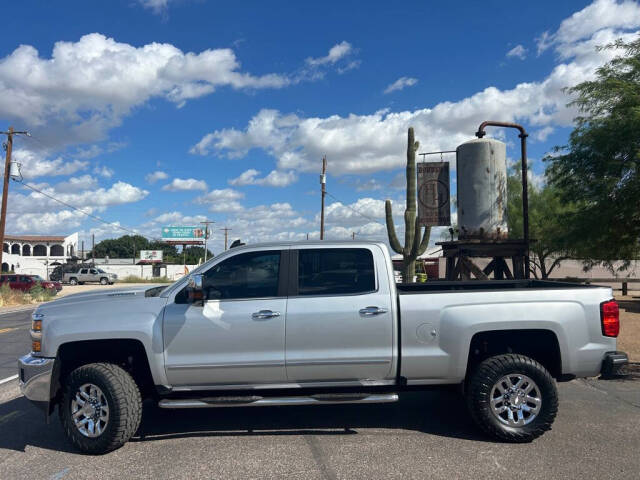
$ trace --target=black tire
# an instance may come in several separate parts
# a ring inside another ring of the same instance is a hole
[[[106,363],[95,363],[82,366],[71,372],[64,383],[62,400],[58,410],[64,432],[74,446],[83,453],[92,454],[103,454],[116,449],[124,445],[138,429],[142,414],[142,403],[139,388],[130,374],[117,365]],[[71,415],[71,403],[79,388],[86,383],[94,384],[101,389],[106,399],[109,410],[109,419],[103,431],[99,436],[92,438],[83,435],[76,426]]]
[[[69,283],[71,285],[77,285],[78,283],[77,279],[75,277],[71,277],[73,278],[70,278]]]
[[[107,285],[109,283],[107,278],[104,277],[100,279],[100,284],[103,285]]]
[[[466,397],[469,410],[474,421],[484,432],[493,437],[506,442],[519,443],[530,442],[550,429],[557,413],[558,405],[558,395],[555,381],[548,371],[538,362],[524,355],[512,354],[506,354],[488,358],[477,366],[468,380]],[[512,374],[523,374],[529,377],[539,388],[538,394],[541,400],[540,410],[530,423],[520,426],[510,426],[500,421],[492,409],[491,398],[493,387],[505,376]]]

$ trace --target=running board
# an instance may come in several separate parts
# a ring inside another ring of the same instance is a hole
[[[200,408],[233,407],[303,405],[351,404],[386,403],[398,401],[398,395],[394,393],[392,394],[359,394],[322,394],[307,396],[273,397],[248,396],[246,397],[212,397],[197,399],[163,399],[157,404],[161,408],[171,409],[186,408]]]

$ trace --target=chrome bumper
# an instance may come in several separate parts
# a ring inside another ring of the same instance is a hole
[[[48,410],[49,403],[51,399],[51,382],[55,358],[50,358],[36,357],[28,354],[18,359],[19,385],[21,390],[25,397],[36,404],[39,407]]]

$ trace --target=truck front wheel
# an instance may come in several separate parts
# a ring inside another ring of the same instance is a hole
[[[142,413],[142,403],[139,389],[131,375],[117,365],[106,363],[95,363],[82,366],[71,372],[64,383],[62,402],[59,406],[59,414],[64,432],[74,446],[84,453],[93,454],[102,454],[117,449],[129,440],[139,427]]]
[[[472,419],[483,431],[500,440],[517,443],[531,441],[550,429],[556,415],[558,406],[558,395],[555,381],[549,373],[540,363],[526,356],[515,354],[506,354],[488,358],[478,365],[469,378],[467,393],[467,402]]]

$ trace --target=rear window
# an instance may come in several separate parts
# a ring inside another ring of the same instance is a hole
[[[367,249],[346,248],[344,249],[305,249],[299,250],[298,272],[298,295],[330,295],[353,294],[371,292],[375,290],[375,278],[373,257],[371,251]]]

